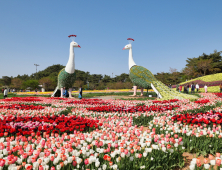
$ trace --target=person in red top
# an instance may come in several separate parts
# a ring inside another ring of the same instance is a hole
[[[182,86],[180,84],[179,88],[179,92],[183,91],[182,90]]]

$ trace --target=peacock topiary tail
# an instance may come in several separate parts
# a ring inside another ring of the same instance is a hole
[[[190,95],[181,93],[180,93],[168,87],[164,84],[156,79],[152,73],[147,69],[141,66],[136,66],[138,65],[131,67],[130,71],[129,76],[134,85],[145,89],[151,88],[151,83],[161,95],[163,97],[162,100],[167,99],[176,99],[195,99],[198,97]]]

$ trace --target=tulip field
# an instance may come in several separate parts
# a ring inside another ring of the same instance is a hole
[[[191,170],[218,169],[222,169],[221,161],[222,159],[222,93],[201,93],[199,99],[190,101],[189,99],[185,99],[181,100],[175,99],[161,101],[155,100],[148,100],[144,101],[132,100],[75,99],[63,98],[39,97],[14,97],[0,100],[0,170],[20,170],[24,169],[33,170],[121,170],[166,170],[170,169],[175,170],[187,168]],[[194,155],[194,157],[188,166],[184,154],[189,153]],[[200,156],[205,158],[200,160]]]

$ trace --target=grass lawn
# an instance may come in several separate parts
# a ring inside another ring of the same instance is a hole
[[[83,98],[89,98],[103,96],[128,96],[133,94],[133,92],[112,92],[110,93],[87,93],[83,94]],[[149,92],[148,95],[152,95],[152,97],[148,97],[146,92],[144,92],[144,97],[132,98],[120,98],[123,100],[155,100],[156,98],[156,93],[152,92]],[[52,97],[49,95],[18,95],[11,93],[9,93],[7,97],[7,98],[16,97]],[[3,93],[0,93],[0,99],[3,99],[4,98]],[[78,94],[74,94],[73,97],[78,98]],[[138,92],[137,91],[137,95],[139,95],[142,93]]]
[[[50,97],[50,95],[18,95],[11,93],[10,92],[7,96],[7,98],[16,97],[32,97],[30,96],[35,97]],[[0,99],[3,99],[4,97],[3,93],[0,93]]]
[[[157,100],[157,98],[155,97],[139,97],[137,98],[120,98],[120,100],[138,100],[142,101],[147,100]]]
[[[113,92],[109,93],[89,93],[83,94],[83,98],[88,98],[102,96],[128,96],[133,94],[133,92],[121,92],[115,93],[117,92]],[[154,97],[156,97],[156,93],[152,92],[149,92],[148,95],[151,95]],[[77,97],[78,97],[78,94],[75,94],[72,96]],[[139,95],[142,93],[138,92],[137,91],[137,95]],[[147,94],[148,93],[144,92],[144,96],[146,96]]]

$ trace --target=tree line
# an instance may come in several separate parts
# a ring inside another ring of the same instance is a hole
[[[22,75],[18,75],[17,77],[13,77],[3,76],[0,80],[0,87],[8,87],[12,89],[17,89],[17,90],[30,88],[30,90],[33,90],[40,87],[38,86],[42,84],[46,91],[49,91],[54,90],[57,85],[57,78],[59,73],[65,66],[58,64],[57,65],[53,65],[48,67],[44,70],[31,74],[30,76],[26,74]],[[108,75],[96,74],[90,74],[89,72],[85,72],[80,70],[75,70],[76,72],[76,80],[74,84],[73,85],[74,88],[77,88],[81,86],[85,89],[93,90],[94,89],[100,90],[109,88],[110,89],[127,89],[132,88],[132,84],[129,78],[129,74],[123,73],[112,78]]]
[[[170,72],[164,72],[158,73],[155,75],[157,79],[161,81],[166,84],[170,84],[175,85],[185,81],[188,80],[203,76],[217,73],[221,73],[222,69],[222,55],[221,57],[222,51],[218,52],[217,50],[214,50],[214,52],[209,54],[206,54],[204,53],[198,57],[188,58],[187,58],[186,62],[186,66],[180,71],[174,68],[170,68],[169,71]]]
[[[163,72],[153,75],[159,80],[165,84],[169,85],[169,84],[173,85],[198,77],[216,73],[220,73],[222,70],[222,57],[221,55],[222,51],[218,52],[216,49],[213,53],[207,54],[204,53],[198,57],[187,58],[186,62],[186,66],[180,71],[174,68],[170,67],[169,72]],[[39,84],[44,86],[47,92],[48,91],[54,90],[57,84],[57,77],[61,69],[63,69],[65,66],[59,64],[53,65],[48,67],[44,70],[31,74],[30,76],[26,74],[22,75],[18,75],[17,77],[11,77],[3,76],[0,80],[0,87],[6,87],[18,89],[25,89],[30,88],[30,90],[37,88],[39,88]],[[72,87],[77,88],[81,86],[85,89],[89,89],[91,90],[95,89],[99,90],[104,89],[128,89],[132,88],[133,84],[131,82],[129,78],[129,74],[123,73],[114,77],[110,77],[109,75],[95,74],[90,74],[89,72],[85,72],[80,70],[76,70],[76,80]]]

